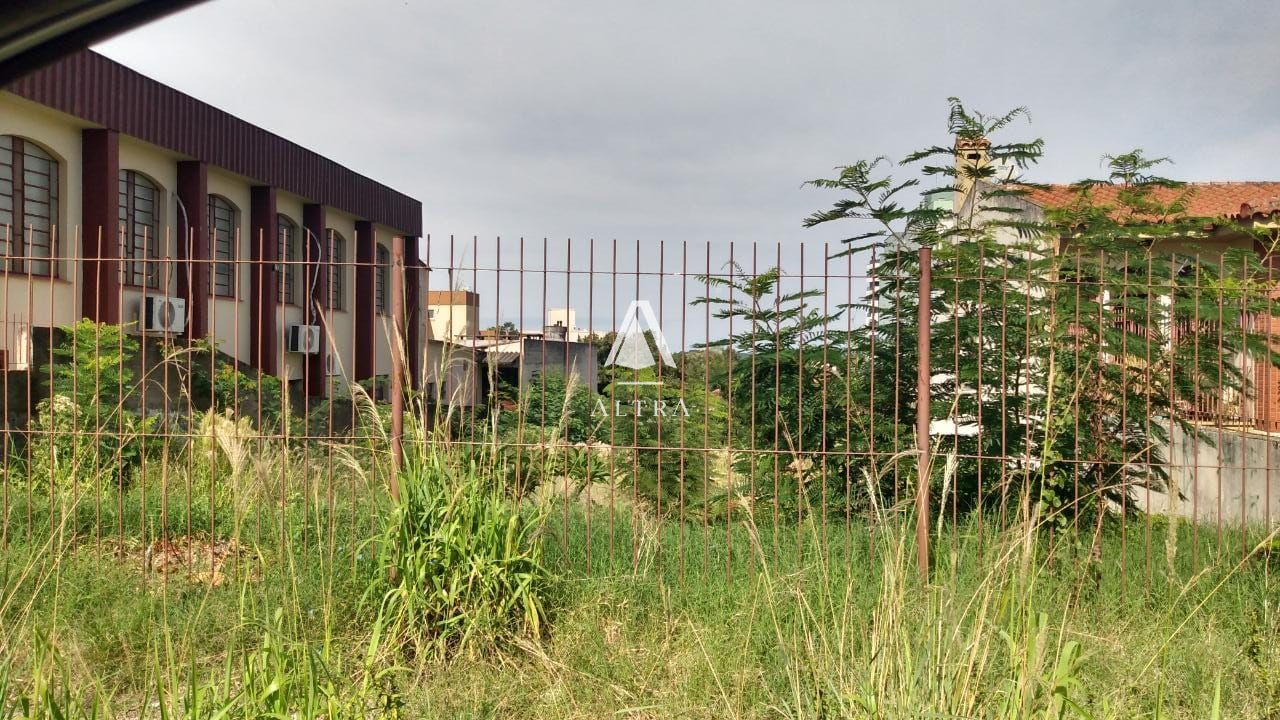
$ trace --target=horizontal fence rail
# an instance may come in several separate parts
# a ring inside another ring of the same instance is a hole
[[[371,561],[369,542],[399,498],[398,476],[430,453],[451,453],[488,468],[503,498],[541,516],[550,560],[580,574],[753,572],[819,555],[838,563],[867,562],[897,517],[911,523],[922,572],[938,562],[938,551],[982,553],[995,539],[1035,525],[1128,581],[1254,555],[1280,519],[1280,498],[1271,492],[1280,458],[1280,333],[1271,266],[1225,281],[1219,258],[1190,254],[1177,268],[1149,257],[1061,255],[1040,265],[1009,251],[972,257],[952,248],[906,248],[890,256],[847,252],[843,245],[359,237],[232,236],[198,251],[192,235],[122,227],[109,231],[7,230],[0,305],[4,403],[0,540],[5,546],[62,534],[106,561],[132,565],[162,585],[178,574],[214,583],[231,572],[254,572],[258,546],[282,542],[357,566]]]

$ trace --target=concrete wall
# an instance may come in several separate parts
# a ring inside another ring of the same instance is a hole
[[[424,361],[426,365],[424,376],[429,402],[436,402],[436,392],[440,393],[440,402],[443,406],[470,407],[479,402],[483,376],[487,369],[479,359],[481,355],[474,350],[436,340],[428,340],[425,344]]]
[[[544,371],[561,373],[566,377],[576,377],[578,382],[594,390],[598,381],[598,359],[595,346],[587,343],[556,341],[525,337],[522,341],[520,376],[521,387],[525,387],[537,374]]]
[[[1171,488],[1179,488],[1181,497],[1175,498],[1166,493],[1140,488],[1135,491],[1137,508],[1161,514],[1173,514],[1184,518],[1215,525],[1219,522],[1239,527],[1241,520],[1250,525],[1280,524],[1280,435],[1240,430],[1205,428],[1210,441],[1197,438],[1175,427],[1165,452],[1169,465]]]

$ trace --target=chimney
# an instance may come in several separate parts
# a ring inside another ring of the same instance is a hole
[[[956,208],[962,207],[970,195],[979,171],[987,166],[990,161],[989,152],[991,145],[990,141],[984,137],[970,137],[956,136],[954,150],[956,176],[955,183],[958,194]]]

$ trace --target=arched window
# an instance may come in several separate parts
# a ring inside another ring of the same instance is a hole
[[[386,314],[389,306],[390,282],[390,254],[386,247],[380,244],[376,248],[375,300],[376,311],[381,314]]]
[[[278,278],[281,303],[293,305],[298,304],[296,279],[298,272],[298,242],[299,230],[297,225],[285,215],[278,213],[278,257],[281,262],[278,268]]]
[[[329,297],[330,309],[340,311],[345,309],[346,247],[346,238],[331,227],[328,231],[330,254]]]
[[[225,198],[215,195],[209,195],[209,218],[213,259],[211,287],[214,296],[234,297],[237,293],[236,270],[236,248],[238,221],[238,213],[235,207]]]
[[[150,179],[132,170],[122,170],[119,175],[119,220],[123,229],[122,264],[122,284],[157,289],[161,286],[158,258],[159,188]]]
[[[0,254],[9,258],[8,267],[11,271],[47,276],[53,274],[55,266],[50,260],[55,257],[54,236],[58,215],[59,165],[56,159],[37,145],[20,137],[5,135],[0,137]]]

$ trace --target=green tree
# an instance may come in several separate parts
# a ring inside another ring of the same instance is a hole
[[[569,443],[589,442],[598,440],[597,434],[603,420],[592,415],[598,396],[593,389],[557,370],[549,370],[532,375],[527,384],[527,388],[521,396],[519,416],[523,416],[523,424],[527,427],[542,427],[556,429],[555,436]],[[507,422],[519,419],[511,416]]]
[[[739,492],[739,482],[731,470],[728,437],[728,408],[725,398],[696,383],[682,385],[675,371],[659,373],[653,368],[638,370],[617,367],[605,369],[608,382],[594,406],[593,416],[602,422],[595,433],[598,439],[623,450],[617,454],[613,464],[623,472],[622,482],[630,482],[630,490],[651,503],[658,514],[688,517],[725,512],[728,500]]]
[[[72,399],[81,409],[100,408],[105,411],[99,415],[109,414],[136,390],[134,371],[131,367],[137,356],[139,344],[136,338],[126,333],[122,326],[82,319],[74,324],[60,328],[64,339],[51,348],[51,361],[40,368],[41,377],[51,378],[51,395],[60,395]]]
[[[153,450],[156,418],[144,418],[128,407],[137,389],[133,366],[138,354],[138,341],[118,325],[100,324],[86,319],[60,329],[63,339],[51,348],[51,360],[40,368],[41,376],[51,378],[50,397],[40,402],[32,426],[29,477],[57,492],[84,492],[103,479],[117,478],[124,484],[141,458]]]
[[[856,412],[850,407],[847,338],[836,323],[841,313],[819,311],[822,290],[782,290],[783,274],[777,266],[752,277],[735,265],[729,275],[701,276],[697,279],[714,293],[694,300],[694,305],[711,305],[713,318],[728,320],[735,333],[703,347],[726,350],[723,382],[728,386],[729,406],[734,428],[733,445],[739,451],[737,466],[748,480],[756,498],[772,506],[775,514],[796,517],[819,505],[833,511],[846,508],[851,467],[846,453]]]
[[[489,327],[486,331],[494,333],[501,336],[518,336],[520,331],[514,322],[508,320]]]
[[[831,208],[808,217],[806,227],[847,220],[860,226],[843,251],[865,257],[873,276],[865,300],[851,308],[866,318],[850,338],[849,351],[867,360],[867,400],[905,440],[877,454],[882,459],[905,443],[915,418],[920,247],[932,248],[930,411],[937,453],[950,461],[935,463],[932,482],[949,486],[934,496],[956,509],[986,505],[1004,509],[1012,496],[1028,506],[1035,500],[1061,517],[1091,511],[1100,524],[1102,501],[1124,499],[1143,483],[1165,490],[1162,451],[1171,421],[1195,432],[1178,409],[1178,399],[1225,391],[1247,392],[1248,379],[1234,368],[1241,352],[1270,358],[1264,342],[1243,328],[1251,313],[1266,313],[1265,273],[1251,251],[1192,250],[1220,220],[1191,217],[1185,195],[1165,196],[1180,185],[1149,172],[1158,164],[1135,152],[1109,158],[1110,178],[1079,183],[1075,203],[1039,218],[1025,201],[1036,186],[1013,178],[1009,168],[1028,169],[1042,157],[1042,140],[1004,142],[999,136],[1026,112],[1020,109],[995,117],[971,112],[953,97],[946,126],[956,145],[931,147],[909,155],[901,164],[915,177],[895,182],[883,157],[840,168],[839,177],[812,181],[811,186],[845,193]],[[907,197],[932,177],[942,182],[923,194],[955,198],[954,203],[912,203]],[[1183,327],[1177,343],[1169,341],[1174,327]]]
[[[1011,200],[1026,192],[998,176],[995,168],[1010,164],[1025,168],[1039,159],[1043,141],[999,143],[987,140],[1025,113],[1021,108],[994,118],[968,112],[953,98],[946,129],[959,142],[981,144],[988,162],[956,168],[953,148],[937,146],[909,155],[902,163],[920,176],[898,181],[882,170],[891,163],[882,157],[841,168],[838,178],[811,180],[810,186],[846,193],[829,209],[807,217],[805,227],[853,220],[861,231],[845,239],[845,251],[866,258],[872,276],[865,299],[849,308],[866,318],[850,337],[849,351],[866,360],[866,383],[859,385],[856,405],[873,409],[882,430],[892,432],[892,442],[875,444],[871,436],[860,442],[868,453],[863,472],[877,482],[886,499],[899,500],[914,473],[913,460],[903,461],[896,451],[909,444],[915,422],[920,247],[932,247],[934,284],[931,296],[931,365],[938,374],[931,385],[930,407],[935,418],[966,428],[939,440],[957,460],[951,489],[956,505],[972,506],[992,496],[1005,497],[1031,466],[1029,438],[1038,425],[1029,405],[1035,364],[1030,361],[1043,337],[1034,318],[1039,306],[1032,302],[1038,281],[1034,265],[1040,256],[1041,228],[1023,218]],[[919,191],[923,178],[940,178],[944,185],[927,189],[926,196],[954,193],[965,187],[975,189],[967,204],[914,203],[909,196]],[[983,465],[982,458],[1007,458],[1004,473]],[[930,164],[941,156],[949,162]]]

